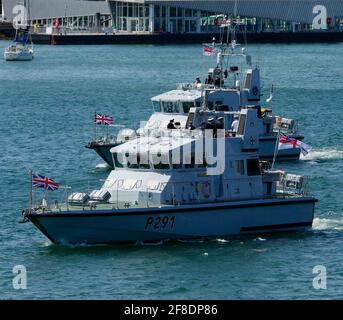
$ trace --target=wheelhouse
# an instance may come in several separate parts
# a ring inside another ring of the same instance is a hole
[[[158,112],[174,114],[188,114],[190,109],[194,107],[200,107],[201,101],[201,92],[198,90],[173,90],[154,97],[151,99],[155,112]]]

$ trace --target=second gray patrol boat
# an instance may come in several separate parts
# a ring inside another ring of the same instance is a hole
[[[248,106],[257,108],[265,120],[258,137],[260,141],[259,155],[261,160],[273,161],[275,155],[275,161],[299,160],[302,149],[294,144],[287,147],[279,148],[279,136],[283,135],[298,140],[303,140],[303,136],[297,134],[297,126],[295,120],[272,115],[272,108],[261,108],[261,88],[260,71],[258,67],[253,67],[251,56],[246,54],[246,48],[241,48],[234,40],[229,44],[207,44],[210,49],[218,53],[218,60],[215,68],[209,68],[206,83],[180,84],[178,88],[161,94],[151,98],[154,111],[144,126],[137,130],[127,129],[120,131],[118,135],[111,136],[106,133],[102,136],[96,137],[86,146],[95,151],[110,167],[114,167],[110,150],[117,145],[140,136],[150,135],[154,131],[167,130],[168,123],[172,120],[178,124],[177,128],[186,129],[189,118],[191,108],[201,106],[206,92],[207,108],[211,111],[228,111],[236,112],[236,117],[239,117],[240,110]],[[232,125],[235,120],[235,115],[230,119],[231,125],[226,128],[237,130],[237,126]]]

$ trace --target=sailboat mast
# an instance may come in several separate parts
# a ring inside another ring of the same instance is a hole
[[[234,20],[238,19],[237,18],[237,0],[235,0],[234,7]],[[233,26],[233,39],[231,40],[236,40],[236,22],[238,21],[235,21],[235,24]]]

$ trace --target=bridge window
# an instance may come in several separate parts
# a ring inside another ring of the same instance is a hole
[[[170,161],[169,157],[169,153],[165,153],[158,151],[160,152],[154,153],[150,153],[150,162],[155,170],[169,170],[170,168],[170,164],[169,166]]]
[[[183,102],[183,112],[187,114],[189,113],[190,108],[194,107],[194,103],[192,102]]]
[[[138,156],[139,162],[138,160],[139,168],[142,169],[150,169],[150,165],[148,155],[146,154],[138,154]]]
[[[150,165],[147,157],[141,154],[137,154],[136,159],[133,158],[132,160],[133,160],[132,162],[128,161],[127,163],[127,167],[131,169],[150,169]]]
[[[159,112],[163,111],[161,109],[161,104],[159,102],[153,101],[152,100],[153,109],[155,112]]]
[[[122,154],[114,153],[113,154],[113,158],[114,166],[117,168],[123,168]]]
[[[161,105],[163,112],[168,113],[180,113],[179,102],[175,101],[163,101],[162,100]]]
[[[157,163],[159,164],[154,164],[154,169],[159,170],[169,170],[170,166],[169,168],[169,164]]]
[[[183,167],[181,161],[182,158],[181,153],[179,154],[174,157],[173,158],[174,154],[171,154],[171,160],[172,168],[175,170],[184,168]],[[173,163],[174,162],[176,163]]]

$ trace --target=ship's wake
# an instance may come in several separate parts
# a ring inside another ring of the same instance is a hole
[[[96,165],[95,169],[99,171],[106,171],[110,169],[110,166],[106,163],[100,163]]]
[[[313,161],[317,162],[334,160],[338,160],[343,159],[343,150],[331,149],[322,149],[318,150],[312,150],[309,154],[305,156],[301,155],[299,159],[306,161]]]
[[[338,231],[342,231],[343,229],[343,218],[315,218],[313,221],[313,228],[314,230],[323,231],[327,231],[331,230]]]

